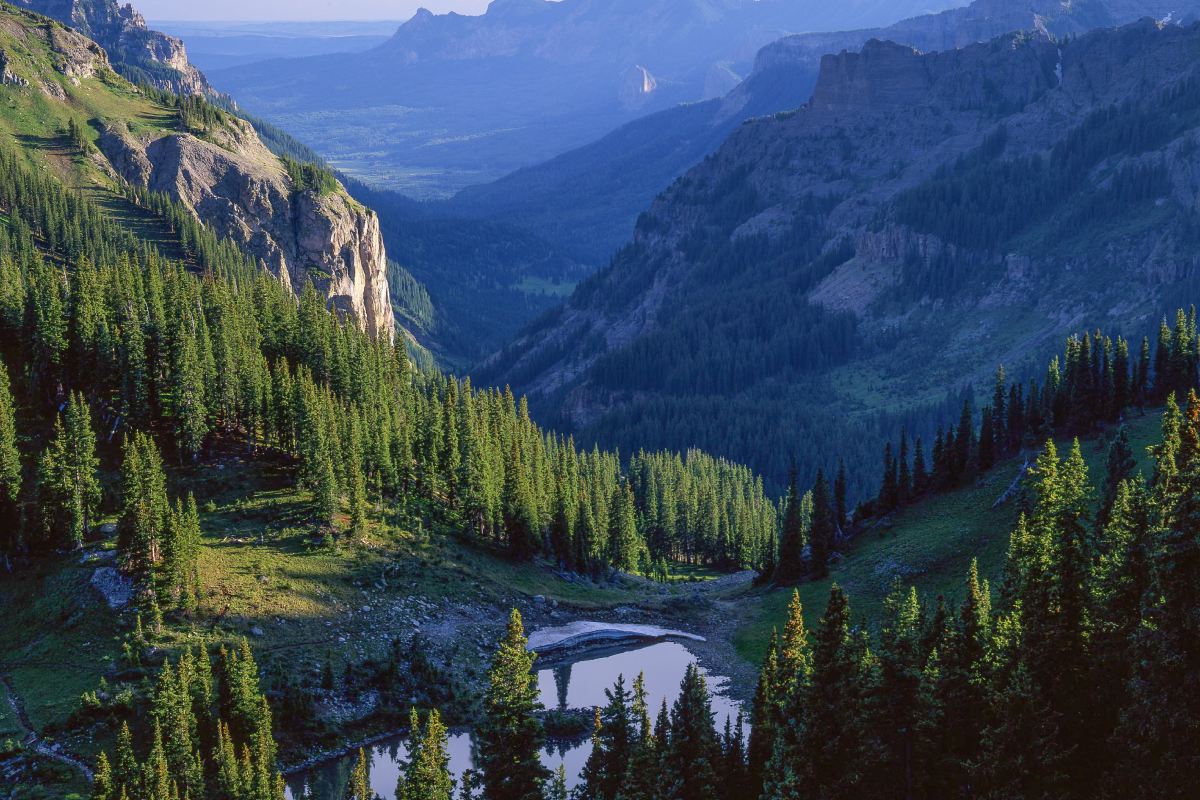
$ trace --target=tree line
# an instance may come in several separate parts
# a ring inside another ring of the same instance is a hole
[[[856,513],[861,519],[886,514],[912,503],[928,493],[953,490],[992,468],[998,461],[1049,437],[1089,433],[1104,426],[1117,423],[1132,409],[1162,404],[1171,393],[1184,394],[1200,382],[1200,339],[1197,332],[1197,312],[1178,309],[1172,326],[1166,317],[1161,322],[1154,348],[1147,336],[1134,356],[1128,339],[1105,335],[1100,331],[1073,335],[1066,340],[1064,353],[1051,359],[1041,385],[1034,377],[1027,385],[1008,381],[1003,366],[997,369],[991,403],[983,406],[977,419],[970,399],[965,400],[956,427],[940,426],[929,455],[920,437],[911,443],[904,433],[897,444],[885,443],[879,492],[874,501],[862,504]]]
[[[778,510],[755,476],[740,466],[694,451],[683,456],[641,453],[627,462],[614,452],[578,449],[572,440],[544,431],[531,421],[525,403],[506,390],[476,390],[467,381],[413,368],[403,347],[375,341],[327,307],[310,285],[297,298],[164,197],[131,190],[130,199],[165,223],[191,257],[178,262],[129,234],[85,199],[30,171],[12,154],[3,155],[0,206],[10,218],[0,229],[0,358],[10,386],[0,405],[15,424],[0,446],[18,453],[0,513],[8,519],[3,547],[9,553],[77,546],[89,536],[99,515],[117,509],[117,493],[96,490],[139,432],[149,436],[165,467],[200,461],[226,445],[240,447],[250,456],[281,455],[292,462],[298,485],[309,493],[313,520],[330,531],[362,530],[371,519],[394,507],[432,515],[439,524],[518,557],[549,556],[568,569],[599,574],[611,569],[652,572],[677,559],[732,568],[756,567],[769,551]],[[123,480],[120,495],[139,490]],[[47,452],[23,461],[20,453]]]

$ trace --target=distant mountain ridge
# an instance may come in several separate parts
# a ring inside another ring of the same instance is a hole
[[[1157,314],[1191,299],[1200,283],[1200,227],[1193,218],[1200,177],[1200,28],[1147,21],[1058,42],[1039,32],[1011,34],[965,49],[922,54],[911,47],[873,40],[857,52],[824,55],[812,101],[794,113],[753,120],[658,198],[639,221],[634,238],[608,268],[580,286],[565,306],[545,317],[473,374],[478,383],[506,383],[527,394],[539,418],[612,446],[699,447],[747,462],[780,480],[793,453],[807,476],[845,455],[860,486],[873,483],[878,454],[858,447],[909,428],[931,439],[933,422],[955,412],[958,390],[987,386],[998,363],[1019,375],[1068,331],[1099,322],[1140,336],[1154,328]]]
[[[766,45],[756,54],[754,68],[746,80],[720,99],[666,109],[630,123],[592,143],[489,183],[465,188],[450,203],[456,213],[521,223],[587,263],[601,267],[631,235],[636,217],[676,178],[717,148],[742,123],[750,118],[794,109],[809,100],[823,55],[858,49],[872,39],[897,42],[928,52],[958,48],[1018,30],[1041,30],[1054,36],[1077,35],[1095,29],[1129,23],[1146,16],[1186,21],[1200,12],[1200,3],[1190,0],[1012,0],[977,0],[968,6],[910,18],[885,27],[789,36]]]
[[[448,196],[464,186],[482,183],[587,143],[638,116],[727,89],[730,81],[748,73],[759,47],[787,33],[887,21],[930,7],[952,7],[962,0],[902,0],[898,3],[857,0],[833,4],[802,0],[586,0],[497,0],[480,16],[418,12],[388,42],[366,53],[271,61],[212,73],[211,78],[251,111],[294,132],[356,178],[423,198]],[[630,75],[641,69],[640,91],[630,93]]]

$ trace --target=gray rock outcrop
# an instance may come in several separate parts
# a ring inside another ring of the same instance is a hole
[[[227,125],[204,140],[183,132],[152,139],[135,139],[121,123],[106,125],[98,145],[117,173],[129,183],[165,194],[182,204],[219,235],[235,241],[296,294],[310,281],[331,306],[354,318],[374,336],[392,339],[396,330],[386,272],[386,254],[377,216],[339,188],[323,194],[295,187],[278,159],[266,149],[248,123],[231,117]]]

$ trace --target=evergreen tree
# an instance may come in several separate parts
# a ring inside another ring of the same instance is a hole
[[[350,777],[345,796],[347,800],[375,800],[376,796],[370,787],[370,763],[365,749],[360,747],[358,751],[358,756]]]
[[[18,546],[20,518],[19,505],[22,481],[22,469],[16,431],[16,406],[12,394],[7,368],[0,359],[0,527],[8,533],[0,535],[0,547],[6,549]]]
[[[679,695],[672,708],[670,718],[670,730],[665,750],[662,781],[666,796],[680,800],[707,800],[718,794],[718,767],[721,760],[721,751],[712,716],[711,703],[704,677],[695,664],[691,664],[686,668]]]
[[[785,501],[784,517],[773,578],[776,584],[785,585],[796,582],[804,575],[804,561],[803,550],[805,546],[805,533],[801,507],[801,501],[796,482],[796,472],[794,466],[790,473],[788,492]]]
[[[827,482],[822,471],[818,471],[812,494],[813,511],[811,531],[811,570],[818,578],[828,575],[828,561],[836,542],[837,530]]]
[[[484,700],[484,715],[475,733],[485,800],[540,800],[548,771],[540,764],[539,753],[544,735],[536,713],[541,709],[536,678],[532,671],[535,654],[526,651],[527,643],[520,614],[514,608],[505,634],[493,659]]]
[[[118,551],[125,569],[138,583],[142,591],[152,591],[154,574],[163,557],[163,538],[169,516],[169,510],[162,461],[157,447],[149,436],[135,431],[126,442],[122,474],[122,512],[118,527]]]
[[[92,431],[90,411],[81,394],[72,393],[65,416],[55,421],[54,437],[43,454],[38,471],[39,502],[41,506],[46,533],[51,540],[70,547],[80,547],[90,528],[101,498],[100,484],[97,473],[99,461],[95,454],[95,437]]]

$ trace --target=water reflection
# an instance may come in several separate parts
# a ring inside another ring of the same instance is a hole
[[[627,689],[639,673],[643,673],[652,717],[665,698],[669,706],[678,694],[679,686],[687,666],[695,661],[695,657],[681,642],[665,641],[631,649],[591,653],[588,658],[568,663],[547,664],[536,673],[541,702],[549,709],[584,709],[606,704],[605,689],[610,689],[618,675],[624,675]],[[357,754],[313,768],[289,779],[289,798],[296,798],[305,785],[310,786],[317,800],[339,800],[343,797]],[[369,748],[371,787],[383,800],[394,800],[396,787],[406,752],[404,737],[396,737]],[[555,742],[542,751],[542,762],[553,771],[561,764],[565,769],[569,785],[574,786],[590,752],[591,742],[586,738],[579,742]],[[727,716],[735,719],[740,705],[724,694],[727,678],[706,674],[717,728],[721,730]],[[470,734],[462,730],[449,737],[450,768],[456,779],[473,764]]]

